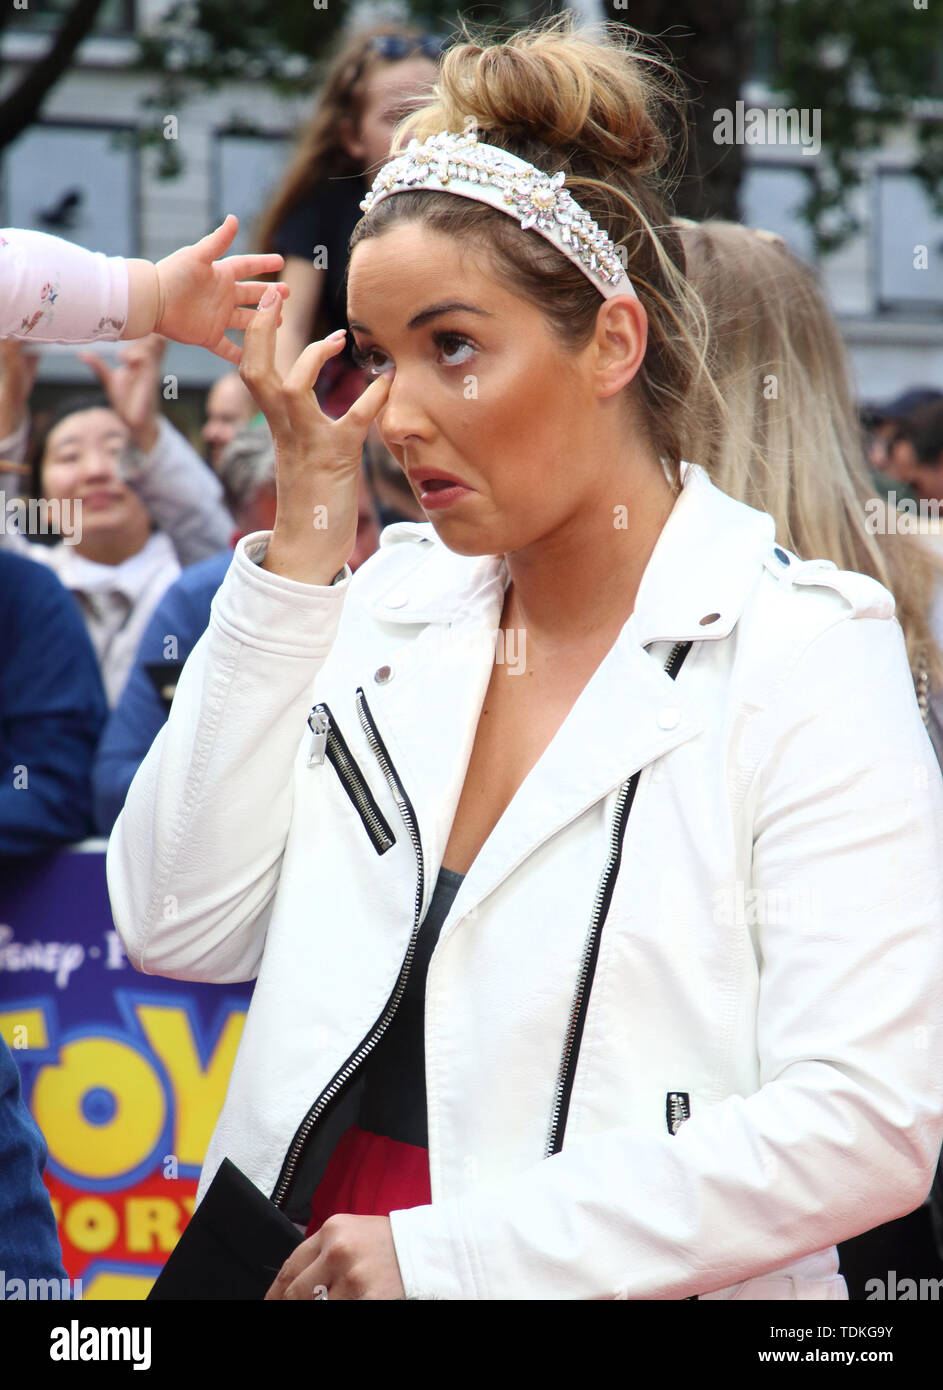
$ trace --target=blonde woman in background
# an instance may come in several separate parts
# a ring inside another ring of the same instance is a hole
[[[699,224],[678,218],[689,276],[704,301],[710,326],[709,367],[722,397],[702,388],[685,456],[700,462],[723,492],[775,517],[777,542],[803,559],[823,558],[839,568],[872,576],[893,593],[922,714],[939,760],[943,761],[943,734],[929,691],[943,684],[943,660],[930,624],[934,587],[943,583],[943,565],[917,536],[876,526],[875,491],[867,465],[845,348],[837,325],[811,272],[777,236],[720,220]]]
[[[779,544],[803,557],[817,556],[831,561],[841,570],[856,570],[877,579],[894,594],[921,713],[939,761],[943,764],[941,655],[931,623],[934,599],[943,589],[943,562],[918,536],[874,526],[875,497],[852,391],[848,360],[839,329],[812,274],[777,235],[720,220],[698,224],[679,218],[689,277],[704,299],[711,328],[711,373],[728,408],[724,411],[715,394],[705,390],[694,418],[700,428],[687,453],[707,466],[714,482],[731,495],[774,516]],[[934,1236],[943,1258],[943,1158],[930,1197]]]

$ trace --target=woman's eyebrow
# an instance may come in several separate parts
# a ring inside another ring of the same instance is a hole
[[[81,436],[74,435],[66,435],[53,446],[54,449],[71,446],[81,442]],[[100,437],[106,441],[124,438],[124,432],[116,428],[110,428]]]
[[[412,329],[420,327],[434,318],[449,313],[466,312],[486,317],[494,316],[482,308],[459,301],[451,301],[433,305],[421,311],[410,319],[407,324],[407,328]],[[366,325],[353,319],[348,319],[349,327],[353,330],[368,334],[373,332]]]

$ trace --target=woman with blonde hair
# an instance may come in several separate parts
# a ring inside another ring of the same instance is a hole
[[[921,1201],[943,1136],[943,1041],[937,1028],[943,975],[943,783],[913,700],[906,654],[887,589],[855,573],[811,570],[777,554],[773,519],[727,496],[681,454],[704,365],[704,320],[661,194],[669,72],[620,27],[590,39],[566,15],[495,42],[470,36],[445,54],[435,99],[403,123],[352,238],[347,303],[358,355],[374,378],[341,420],[327,419],[310,390],[341,337],[310,344],[283,380],[275,367],[273,307],[264,300],[245,340],[242,374],[269,420],[278,454],[276,525],[240,542],[163,728],[136,777],[108,848],[114,921],[138,969],[217,982],[257,979],[223,1111],[201,1174],[200,1202],[226,1157],[308,1234],[268,1288],[268,1298],[709,1299],[846,1298],[834,1244]],[[362,445],[373,419],[430,521],[386,527],[376,554],[350,574]]]
[[[918,704],[939,763],[943,766],[943,658],[932,625],[933,602],[943,591],[943,561],[916,535],[886,527],[887,506],[875,495],[854,400],[848,360],[839,328],[811,272],[776,234],[719,220],[700,223],[679,219],[689,276],[704,300],[711,326],[711,373],[724,401],[705,389],[699,434],[690,444],[689,456],[703,461],[716,484],[731,495],[774,516],[778,542],[798,555],[819,557],[844,570],[856,570],[879,581],[892,592],[905,641]],[[931,1216],[943,1258],[943,1155],[931,1191]]]
[[[719,392],[703,388],[685,451],[707,469],[716,485],[733,497],[774,516],[778,543],[802,558],[817,557],[873,577],[893,593],[924,722],[928,725],[938,757],[943,761],[943,734],[930,702],[930,687],[943,680],[943,661],[930,623],[934,586],[943,583],[943,567],[918,536],[886,527],[886,510],[873,489],[853,395],[849,365],[839,328],[812,274],[777,235],[722,221],[696,223],[678,218],[690,279],[704,300],[710,324],[710,375]]]

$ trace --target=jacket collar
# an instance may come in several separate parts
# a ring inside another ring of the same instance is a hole
[[[558,731],[513,798],[463,881],[442,935],[444,940],[459,910],[472,907],[540,844],[647,764],[702,732],[706,688],[693,650],[676,685],[663,669],[663,657],[644,650],[652,642],[715,638],[731,631],[755,582],[774,533],[773,518],[735,502],[713,486],[701,468],[685,466],[682,489],[645,570],[635,610]],[[421,832],[426,873],[425,907],[441,864],[469,762],[480,712],[495,660],[493,637],[499,623],[508,573],[503,557],[460,557],[439,543],[430,525],[406,524],[417,551],[415,568],[376,588],[366,568],[360,573],[361,600],[385,624],[425,624],[418,636],[389,629],[389,648],[378,655],[389,664],[381,684],[371,669],[360,673],[373,716],[414,805]],[[411,855],[400,861],[404,895],[412,868]],[[702,626],[701,617],[719,613],[716,621]],[[341,709],[347,684],[336,694]]]
[[[641,580],[631,621],[636,641],[643,647],[654,642],[700,640],[727,636],[735,625],[776,533],[773,518],[733,499],[713,485],[703,468],[685,462],[681,464],[682,490],[659,537]],[[457,614],[488,607],[506,587],[509,576],[505,556],[464,557],[451,552],[438,538],[431,523],[406,523],[386,528],[381,537],[380,548],[409,537],[418,544],[414,570],[380,586],[365,576],[360,600],[383,622],[418,624],[454,622]]]

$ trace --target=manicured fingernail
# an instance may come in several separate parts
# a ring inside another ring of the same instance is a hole
[[[259,309],[271,307],[280,297],[277,290],[274,286],[269,286],[263,294],[259,302]]]
[[[328,341],[343,338],[346,336],[346,329],[338,329],[328,335]]]

